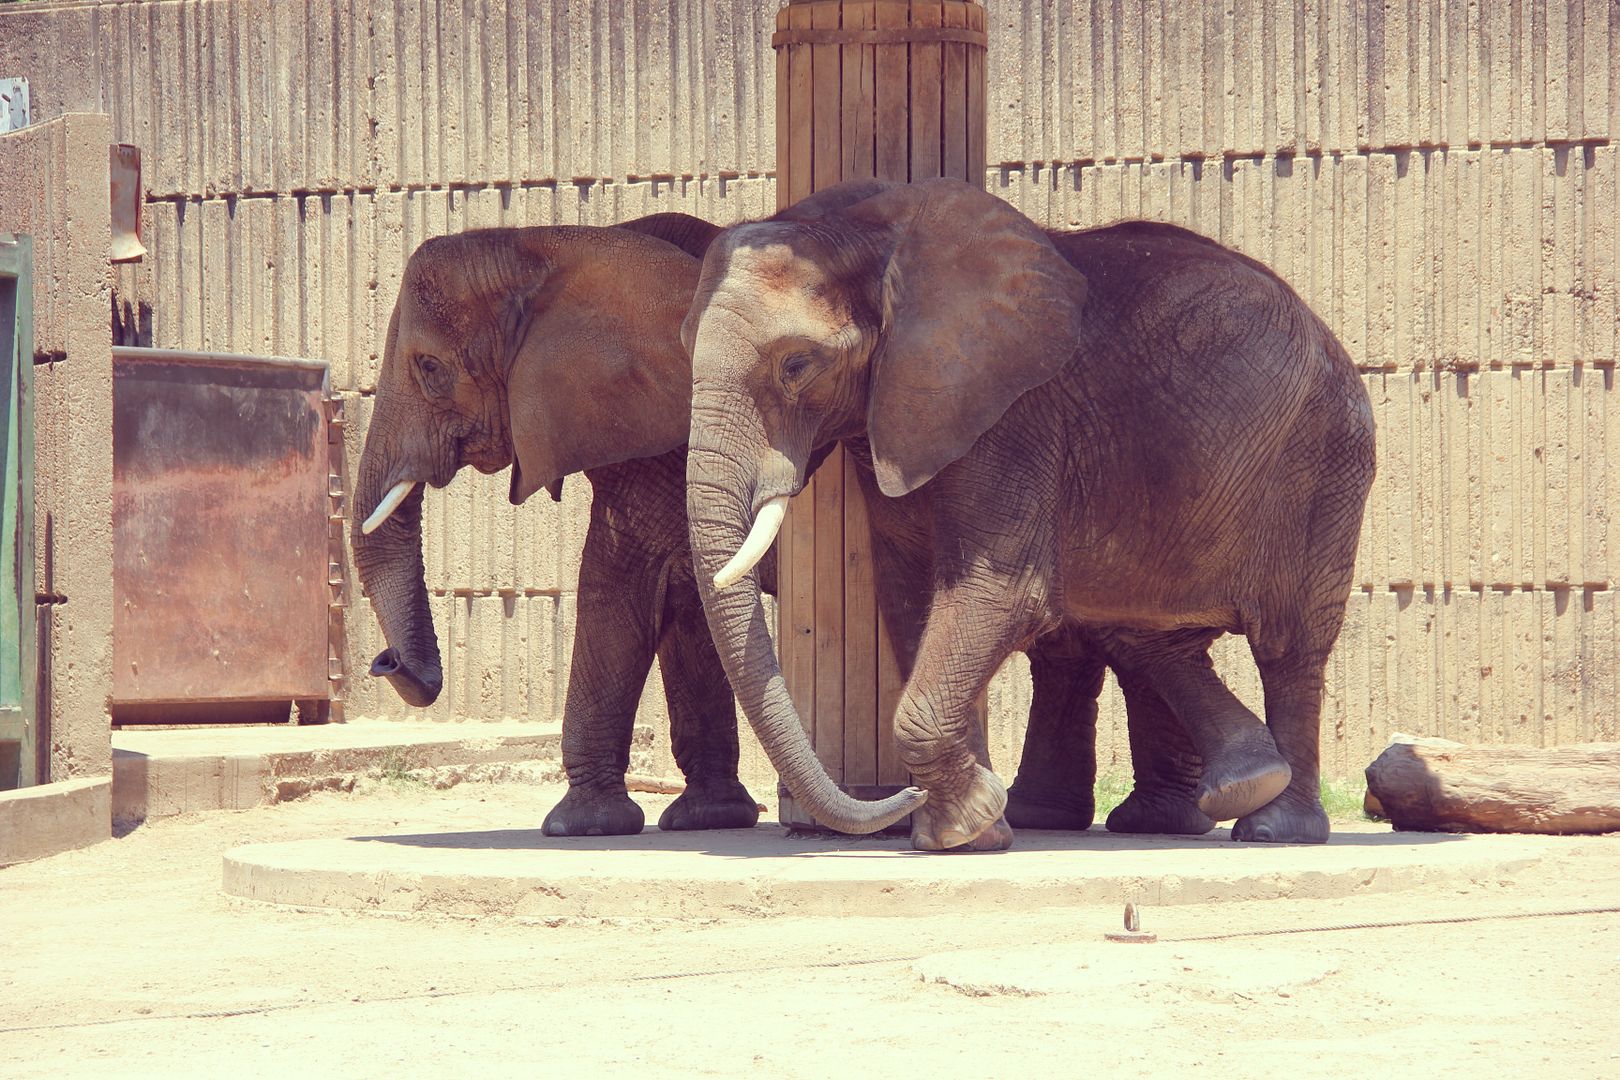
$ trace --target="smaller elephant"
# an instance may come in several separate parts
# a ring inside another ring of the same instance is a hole
[[[374,411],[359,467],[355,503],[367,517],[351,533],[356,564],[389,646],[372,665],[412,706],[430,705],[442,687],[442,668],[427,599],[421,551],[422,483],[442,487],[465,465],[488,473],[512,466],[510,502],[518,504],[543,487],[559,499],[564,476],[582,471],[593,488],[591,510],[578,581],[578,616],[563,723],[563,757],[570,790],[543,822],[548,835],[639,833],[645,818],[625,786],[636,705],[655,656],[661,668],[671,723],[672,750],[688,787],[660,816],[660,829],[750,828],[758,820],[758,804],[738,780],[738,740],[733,698],[707,629],[693,578],[684,503],[685,441],[689,418],[690,366],[677,334],[697,281],[697,258],[717,228],[685,214],[659,214],[611,228],[551,227],[482,230],[428,240],[409,259],[388,332]]]

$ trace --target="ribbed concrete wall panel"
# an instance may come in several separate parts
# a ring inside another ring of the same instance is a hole
[[[1616,149],[1610,146],[1575,146],[1129,163],[1079,166],[1020,166],[991,170],[987,186],[1031,217],[1055,227],[1082,228],[1138,217],[1178,223],[1226,243],[1274,267],[1327,322],[1363,369],[1453,368],[1614,362],[1616,317]]]
[[[1612,136],[1616,117],[1614,44],[1620,22],[1609,0],[1563,0],[1545,3],[1403,2],[1260,0],[1190,4],[1167,0],[1028,0],[989,4],[989,157],[993,163],[1066,163],[1346,152],[1422,147],[1462,148],[1605,140]]]
[[[154,196],[200,196],[660,177],[761,175],[774,169],[774,59],[768,44],[777,4],[770,0],[745,0],[719,5],[663,0],[276,0],[182,0],[178,2],[35,6],[0,16],[0,70],[29,75],[36,114],[44,118],[72,110],[110,112],[116,140],[139,143],[145,152],[147,186]]]
[[[1613,583],[1614,555],[1620,545],[1611,498],[1620,483],[1620,397],[1616,397],[1613,367],[1582,366],[1556,368],[1370,373],[1364,375],[1378,426],[1378,469],[1363,526],[1355,579],[1361,587],[1608,587]]]
[[[29,71],[41,117],[76,108],[110,111],[116,138],[139,142],[152,158],[152,193],[186,195],[660,176],[762,174],[774,168],[772,55],[768,45],[775,0],[586,2],[551,0],[295,0],[270,7],[265,0],[200,0],[193,2],[42,7],[6,14],[0,58]],[[1286,0],[1187,5],[1167,0],[1030,0],[990,5],[990,159],[1008,163],[1061,163],[1603,142],[1614,134],[1620,18],[1607,0],[1514,4],[1468,2],[1377,4],[1340,0],[1305,6]]]

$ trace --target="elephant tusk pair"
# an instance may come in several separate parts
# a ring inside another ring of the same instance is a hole
[[[777,496],[770,499],[759,511],[743,544],[732,558],[714,577],[715,588],[727,588],[741,579],[761,560],[775,539],[784,519],[788,502],[788,496]]]
[[[417,482],[412,480],[406,480],[395,484],[386,494],[369,517],[361,525],[362,534],[368,535],[383,524],[409,495]]]

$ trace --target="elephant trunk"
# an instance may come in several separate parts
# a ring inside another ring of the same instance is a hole
[[[733,578],[737,568],[725,573],[735,554],[744,549],[753,527],[753,501],[759,486],[759,468],[742,465],[729,454],[736,453],[734,430],[727,436],[728,452],[721,451],[702,435],[698,401],[695,397],[693,435],[688,455],[688,512],[696,574],[710,630],[732,686],[751,725],[786,787],[814,819],[829,828],[852,834],[874,833],[905,817],[925,801],[926,793],[914,787],[877,803],[854,800],[835,785],[810,745],[785,683],[769,636],[757,575],[745,572],[726,588],[715,583]],[[762,506],[786,495],[773,492]]]
[[[423,484],[415,484],[394,511],[369,532],[363,530],[361,514],[369,518],[388,492],[398,486],[383,453],[374,450],[373,441],[377,433],[375,421],[361,460],[354,504],[356,511],[351,538],[358,573],[365,593],[370,599],[389,647],[374,659],[370,674],[388,679],[404,701],[415,707],[431,706],[442,689],[443,677],[439,648],[428,601],[422,552],[422,526]]]

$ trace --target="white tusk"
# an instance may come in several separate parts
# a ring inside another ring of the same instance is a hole
[[[726,565],[713,577],[716,588],[727,588],[741,579],[756,565],[769,549],[777,535],[785,516],[789,496],[777,496],[769,500],[758,512],[751,529],[742,546]]]
[[[394,485],[383,498],[372,513],[361,525],[362,533],[368,535],[385,522],[412,491],[417,482],[412,480],[405,480]]]

